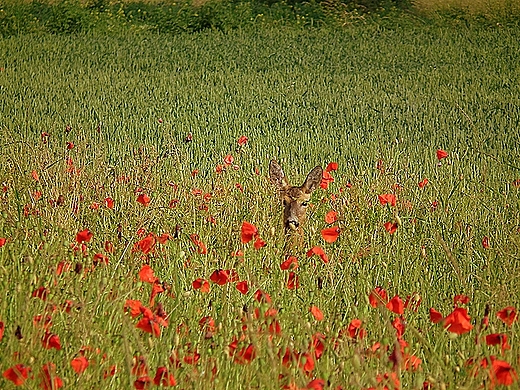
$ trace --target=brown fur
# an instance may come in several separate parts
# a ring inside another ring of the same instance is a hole
[[[306,219],[306,209],[312,193],[320,184],[322,177],[323,171],[321,166],[317,166],[311,170],[302,186],[291,186],[286,178],[280,165],[274,160],[271,160],[269,168],[271,182],[279,189],[283,203],[283,224],[286,235],[290,237],[293,244],[299,246],[295,241],[301,243],[303,238],[303,229]],[[294,241],[295,236],[298,238]]]

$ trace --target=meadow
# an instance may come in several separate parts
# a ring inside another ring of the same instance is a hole
[[[464,389],[517,387],[520,358],[517,312],[520,305],[520,131],[520,96],[519,29],[500,26],[445,26],[417,21],[390,26],[371,22],[336,28],[301,28],[293,26],[258,26],[226,32],[211,30],[190,34],[157,34],[149,32],[14,35],[0,40],[0,289],[0,383],[2,388],[55,389],[122,389],[176,386],[186,389],[303,389]],[[278,160],[292,184],[299,185],[316,164],[328,169],[320,188],[314,192],[305,227],[304,246],[286,255],[280,196],[267,177],[270,159]]]

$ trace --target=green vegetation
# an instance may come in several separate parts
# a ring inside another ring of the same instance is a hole
[[[475,388],[514,381],[519,370],[518,320],[508,327],[496,314],[505,307],[519,308],[520,186],[520,98],[519,29],[503,26],[423,24],[404,17],[394,24],[384,18],[342,27],[296,28],[294,24],[254,25],[229,31],[209,28],[197,33],[156,34],[160,29],[127,28],[100,35],[110,26],[78,34],[10,34],[0,41],[0,132],[3,140],[0,155],[0,275],[0,355],[1,387],[9,389],[29,366],[27,388],[46,388],[44,365],[69,388],[137,388],[156,375],[157,367],[166,367],[181,388],[303,388],[324,381],[325,388],[427,388]],[[280,202],[266,175],[271,158],[279,160],[292,184],[300,184],[313,166],[339,163],[329,188],[315,191],[305,231],[304,248],[291,250],[298,260],[299,288],[288,289],[289,271],[279,268],[285,257]],[[457,294],[466,294],[455,305],[466,308],[471,320],[449,330],[430,321],[430,307],[448,316]],[[368,295],[378,286],[410,303],[400,316],[400,307],[371,306]],[[266,246],[258,249],[240,240],[243,221],[254,224]],[[217,270],[234,270],[249,289],[242,295],[233,281],[220,285],[209,279],[227,281]],[[341,229],[337,242],[325,243],[320,232],[331,225]],[[329,257],[327,264],[307,250],[319,245]],[[378,195],[395,194],[397,203],[383,205]],[[193,287],[197,279],[209,281],[209,293]],[[333,209],[339,218],[329,226],[324,218]],[[309,312],[312,305],[322,310],[323,320]],[[385,228],[386,222],[398,225],[392,235]],[[271,303],[259,297],[258,289],[270,295]],[[447,158],[437,159],[436,150],[447,150]],[[165,289],[150,302],[151,290]],[[236,143],[241,135],[249,138],[243,146]]]
[[[0,7],[0,35],[5,37],[19,34],[40,33],[66,34],[93,31],[104,33],[119,33],[131,31],[147,31],[177,34],[187,32],[198,32],[208,29],[226,31],[253,27],[279,25],[309,28],[322,26],[339,27],[372,22],[383,24],[410,23],[419,20],[445,24],[464,24],[507,25],[518,26],[520,7],[510,0],[464,1],[447,0],[411,2],[407,0],[367,0],[342,2],[338,0],[312,1],[308,2],[293,0],[284,1],[262,0],[243,1],[237,0],[169,0],[156,2],[152,0],[138,1],[114,0],[56,0],[30,1],[6,0]]]

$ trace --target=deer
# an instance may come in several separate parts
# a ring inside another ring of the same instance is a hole
[[[310,200],[312,192],[320,185],[322,179],[323,171],[322,166],[317,166],[312,169],[301,186],[291,186],[288,181],[281,167],[275,160],[271,160],[269,167],[269,174],[271,183],[277,187],[280,193],[283,204],[283,224],[286,237],[294,237],[298,238],[288,245],[293,247],[303,243],[303,229],[306,219],[306,210]]]

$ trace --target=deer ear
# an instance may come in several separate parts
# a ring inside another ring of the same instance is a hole
[[[317,166],[311,170],[302,186],[303,191],[308,194],[312,193],[320,184],[322,179],[323,171],[322,167],[321,166]]]
[[[286,179],[283,171],[279,164],[274,160],[271,160],[269,167],[270,180],[279,190],[283,190],[290,186]]]

